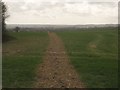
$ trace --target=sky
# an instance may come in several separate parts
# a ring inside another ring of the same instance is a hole
[[[8,14],[11,16],[7,19],[6,23],[9,24],[65,24],[69,25],[84,24],[117,24],[118,22],[118,0],[1,0],[6,3],[8,10]]]

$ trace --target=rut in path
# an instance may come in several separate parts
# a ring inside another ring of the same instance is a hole
[[[84,85],[81,83],[77,74],[73,67],[70,63],[69,59],[65,51],[65,48],[60,38],[53,32],[48,32],[48,33],[50,40],[48,48],[45,55],[43,59],[43,63],[38,67],[37,74],[37,82],[35,83],[35,87],[38,88],[83,88]]]

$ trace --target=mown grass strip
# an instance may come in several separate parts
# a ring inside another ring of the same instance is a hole
[[[77,31],[67,31],[57,32],[57,33],[62,39],[64,43],[69,56],[71,60],[71,62],[79,74],[80,76],[80,80],[82,80],[84,84],[85,83],[88,88],[114,88],[118,87],[118,35],[117,28],[95,28],[91,29],[87,28],[89,29],[81,29]],[[72,53],[74,52],[80,52],[78,53]]]

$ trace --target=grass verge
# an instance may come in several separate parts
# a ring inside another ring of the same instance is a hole
[[[3,88],[27,88],[34,87],[33,84],[35,81],[35,69],[38,67],[36,66],[42,62],[43,51],[44,52],[46,51],[46,47],[48,43],[48,37],[47,32],[20,32],[18,33],[14,32],[10,32],[9,34],[14,37],[16,38],[16,39],[3,43],[3,55],[2,66],[3,74],[2,76]]]

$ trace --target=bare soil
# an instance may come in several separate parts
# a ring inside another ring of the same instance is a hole
[[[50,40],[47,50],[44,57],[43,58],[43,63],[38,66],[37,72],[37,76],[36,78],[37,82],[35,83],[35,87],[38,88],[83,88],[84,86],[82,82],[81,82],[79,77],[73,66],[70,63],[69,58],[66,52],[65,53],[65,48],[62,41],[61,40],[54,32],[48,32],[48,33]]]

